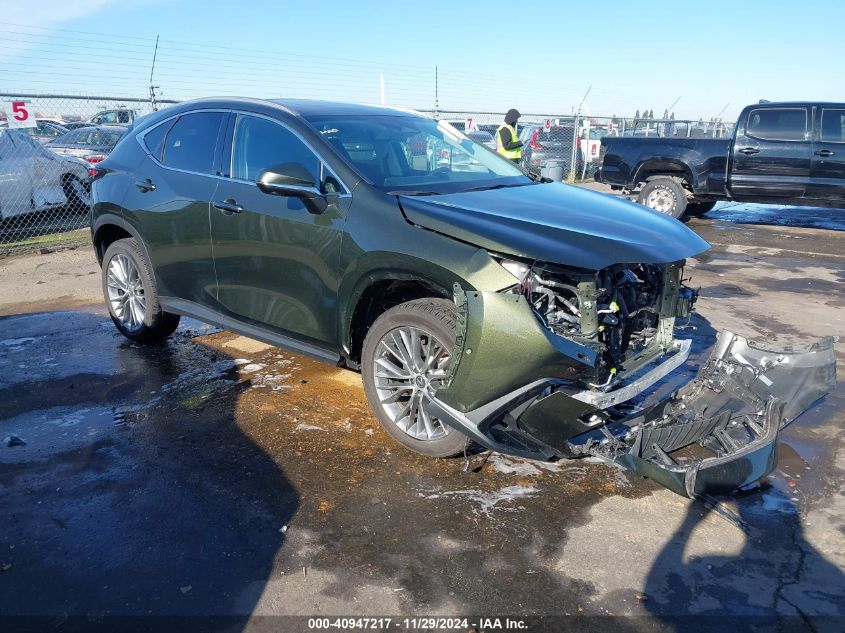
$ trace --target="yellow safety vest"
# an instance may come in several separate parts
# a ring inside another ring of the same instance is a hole
[[[497,152],[508,159],[517,160],[521,159],[522,155],[521,148],[511,149],[505,149],[501,140],[501,130],[506,128],[510,132],[512,141],[515,142],[519,140],[514,126],[503,124],[497,130],[496,138],[497,148]]]

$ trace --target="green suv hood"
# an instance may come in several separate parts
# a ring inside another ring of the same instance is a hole
[[[433,196],[399,196],[400,204],[405,216],[411,223],[499,253],[576,267],[598,270],[613,264],[632,263],[664,263],[684,259],[707,250],[710,245],[678,220],[623,199],[559,183],[548,183]]]

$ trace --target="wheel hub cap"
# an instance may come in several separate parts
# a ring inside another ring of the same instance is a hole
[[[431,400],[436,390],[443,386],[450,360],[449,353],[441,342],[428,332],[416,327],[404,326],[390,331],[379,341],[373,369],[375,387],[382,409],[401,430],[415,439],[425,441],[440,439],[449,433],[449,429],[440,420],[429,415],[425,407]]]
[[[675,202],[675,197],[670,190],[659,188],[661,189],[656,189],[649,193],[646,202],[646,206],[664,214],[670,214],[674,208]]]

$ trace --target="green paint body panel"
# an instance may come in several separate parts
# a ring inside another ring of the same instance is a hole
[[[437,392],[437,399],[465,413],[536,380],[550,378],[574,382],[584,368],[595,361],[595,351],[557,336],[543,328],[523,296],[515,294],[474,291],[463,292],[460,288],[455,288],[458,309],[458,335],[450,369],[451,383]]]

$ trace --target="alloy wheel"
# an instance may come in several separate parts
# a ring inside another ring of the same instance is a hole
[[[146,313],[146,299],[143,284],[137,267],[130,258],[122,254],[117,254],[108,262],[107,285],[109,303],[112,313],[126,329],[133,332],[139,330],[143,326]]]
[[[449,428],[438,419],[429,415],[423,406],[430,401],[435,391],[444,385],[450,360],[450,355],[444,345],[430,333],[414,326],[404,326],[388,331],[378,343],[373,369],[374,382],[380,405],[389,418],[406,434],[417,440],[428,441],[440,439],[449,433]]]

